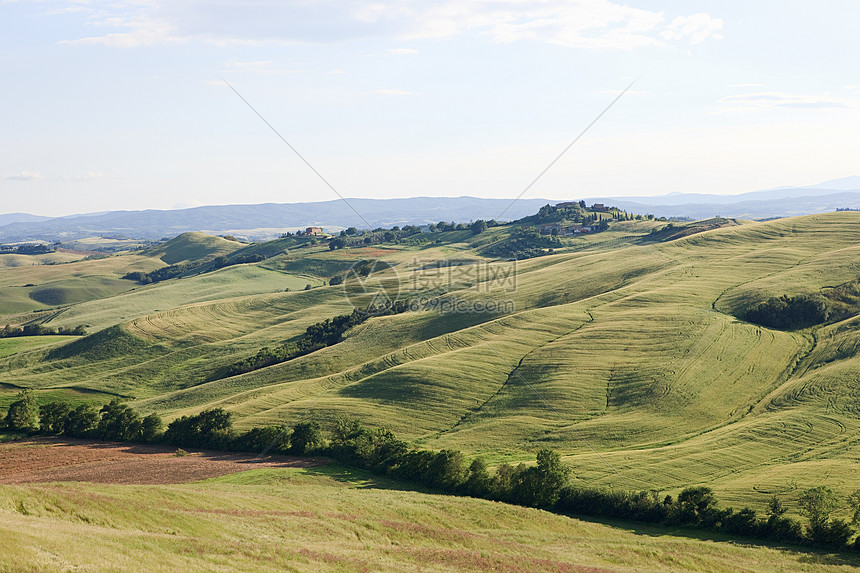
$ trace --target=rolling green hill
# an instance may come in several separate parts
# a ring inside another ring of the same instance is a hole
[[[551,254],[514,262],[486,257],[487,246],[507,238],[510,227],[495,227],[477,236],[463,231],[435,234],[428,240],[330,251],[325,244],[255,246],[268,259],[144,286],[132,284],[120,293],[92,290],[95,300],[77,302],[70,294],[55,297],[49,325],[91,324],[89,338],[19,350],[0,359],[0,382],[48,393],[63,388],[122,394],[142,412],[154,411],[168,418],[220,406],[234,413],[237,427],[294,422],[307,414],[328,424],[341,415],[357,416],[370,426],[388,426],[400,437],[430,449],[456,448],[492,461],[532,460],[537,449],[548,446],[562,452],[578,483],[670,491],[697,484],[712,486],[726,503],[759,507],[775,492],[791,502],[802,489],[823,483],[843,495],[860,487],[860,403],[857,319],[850,312],[804,330],[781,331],[743,320],[750,306],[781,295],[816,295],[860,279],[860,213],[842,212],[740,225],[722,219],[665,230],[665,223],[638,221],[617,222],[604,233],[566,238]],[[310,325],[371,302],[355,280],[329,287],[322,283],[357,262],[378,257],[390,264],[374,281],[411,300],[428,303],[402,314],[372,318],[348,332],[342,342],[286,362],[232,377],[223,376],[230,364],[300,335]],[[241,247],[238,243],[188,234],[143,253],[61,265],[85,279],[97,263],[105,276],[210,257]],[[44,267],[14,267],[0,270],[0,284],[32,283],[43,289],[72,275],[46,275]],[[0,311],[0,324],[27,310],[14,296]]]
[[[169,265],[199,261],[221,255],[226,255],[241,248],[243,244],[198,232],[186,232],[170,240],[142,251],[142,255],[160,259]]]

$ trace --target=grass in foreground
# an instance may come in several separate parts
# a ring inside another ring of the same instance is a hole
[[[65,571],[79,568],[90,571],[223,571],[246,570],[332,571],[356,570],[499,571],[848,571],[860,564],[855,556],[738,545],[701,538],[676,536],[672,531],[655,528],[618,528],[494,502],[393,489],[393,482],[336,466],[309,469],[255,470],[191,484],[150,486],[113,486],[79,483],[0,486],[0,571]]]

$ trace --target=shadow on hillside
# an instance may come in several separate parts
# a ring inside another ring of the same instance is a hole
[[[661,538],[669,536],[731,544],[738,547],[759,548],[768,548],[780,551],[789,551],[799,554],[798,562],[805,564],[860,567],[860,554],[851,552],[848,548],[843,552],[755,539],[732,536],[715,532],[678,527],[639,523],[610,519],[601,519],[578,515],[562,514],[581,521],[606,525],[637,535],[655,538]]]
[[[390,479],[365,470],[347,467],[334,462],[328,464],[311,467],[304,470],[306,474],[322,477],[327,477],[336,481],[347,484],[359,489],[377,489],[420,492],[421,493],[439,493],[424,487]]]
[[[251,470],[255,464],[263,464],[267,467],[280,464],[286,467],[302,467],[321,466],[327,463],[327,459],[289,456],[285,455],[268,455],[261,457],[254,453],[190,448],[181,448],[165,445],[99,441],[78,438],[64,437],[41,437],[31,438],[26,439],[35,443],[50,444],[58,448],[74,448],[85,447],[92,450],[119,451],[123,453],[140,455],[171,454],[178,457],[190,456],[199,459],[210,461],[228,461],[240,464],[247,464]]]

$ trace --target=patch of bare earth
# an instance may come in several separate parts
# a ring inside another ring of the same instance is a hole
[[[260,468],[293,468],[320,465],[321,461],[283,456],[268,456],[257,460],[255,455],[201,450],[188,450],[187,455],[178,456],[174,447],[92,441],[69,438],[34,438],[0,444],[0,483],[6,484],[63,481],[78,481],[120,484],[160,484],[183,483]]]

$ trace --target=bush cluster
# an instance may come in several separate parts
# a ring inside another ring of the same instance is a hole
[[[5,338],[28,336],[53,335],[70,335],[81,336],[87,334],[83,325],[79,325],[75,327],[59,327],[55,328],[34,324],[29,324],[21,326],[13,326],[6,324],[4,328],[0,331],[0,339]]]
[[[483,254],[490,256],[504,258],[522,260],[547,254],[546,249],[562,247],[562,242],[557,236],[549,235],[542,235],[534,228],[519,227],[514,230],[508,238],[489,247]]]
[[[139,271],[129,272],[121,278],[136,281],[140,284],[148,284],[162,281],[177,277],[190,271],[195,269],[198,265],[179,264],[160,268],[147,273]]]
[[[752,307],[747,310],[744,317],[746,321],[773,328],[790,330],[804,328],[824,323],[829,317],[829,309],[826,300],[819,296],[802,295],[793,297],[785,296],[771,298]]]

